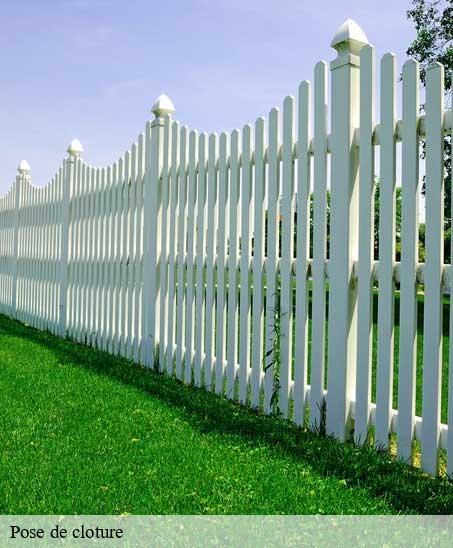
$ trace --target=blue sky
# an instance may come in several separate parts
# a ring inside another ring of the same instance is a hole
[[[31,164],[33,182],[38,185],[47,183],[61,163],[68,144],[75,136],[84,144],[86,160],[94,165],[108,165],[127,149],[143,129],[155,97],[164,92],[173,99],[176,109],[175,116],[181,123],[203,131],[229,131],[268,113],[271,107],[280,106],[285,95],[295,94],[299,81],[313,78],[314,63],[322,59],[329,61],[336,56],[329,44],[339,25],[350,16],[360,24],[380,56],[387,51],[396,52],[400,68],[415,31],[405,15],[411,0],[344,0],[340,1],[268,0],[126,0],[22,0],[18,2],[1,2],[0,57],[0,194],[4,194],[14,178],[19,160],[26,159]]]

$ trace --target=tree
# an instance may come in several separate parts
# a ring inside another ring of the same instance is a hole
[[[426,80],[426,68],[434,62],[441,62],[445,67],[445,86],[447,101],[447,105],[451,105],[451,94],[453,63],[453,3],[449,0],[412,0],[413,8],[407,11],[407,17],[414,23],[417,36],[407,50],[407,54],[420,62],[421,68],[420,78],[424,84]],[[444,162],[445,168],[445,227],[448,231],[451,226],[451,158],[452,148],[451,137],[447,136],[445,140]],[[423,183],[422,192],[425,192],[425,183]]]

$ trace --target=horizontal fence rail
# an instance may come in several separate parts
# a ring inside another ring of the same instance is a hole
[[[448,426],[453,416],[452,391],[441,376],[452,376],[453,351],[447,357],[442,345],[448,342],[452,265],[444,263],[444,139],[453,132],[453,112],[443,108],[444,68],[436,63],[427,72],[425,114],[420,114],[419,65],[411,59],[404,64],[402,75],[402,118],[398,119],[396,57],[387,53],[380,62],[380,120],[376,122],[376,58],[362,30],[350,19],[341,26],[331,43],[339,55],[330,65],[331,100],[329,105],[329,67],[324,61],[316,64],[313,83],[302,81],[296,97],[285,97],[282,111],[272,108],[268,118],[219,136],[192,131],[172,119],[173,105],[166,96],[160,96],[153,107],[155,118],[121,159],[107,167],[94,167],[83,161],[81,143],[73,141],[63,164],[46,187],[34,187],[27,162],[22,162],[11,190],[0,201],[0,312],[23,322],[156,369],[239,402],[345,440],[368,443],[396,451],[398,458],[413,464],[420,450],[422,468],[432,474],[453,473],[453,436]],[[426,258],[418,257],[421,175],[426,177]],[[397,186],[401,185],[401,233],[395,223]],[[379,182],[378,237],[374,226],[377,178]],[[424,141],[426,156],[419,155]]]

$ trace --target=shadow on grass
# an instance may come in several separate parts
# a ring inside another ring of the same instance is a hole
[[[100,351],[56,337],[49,333],[38,331],[0,315],[0,329],[6,334],[27,339],[52,351],[62,364],[85,368],[147,393],[171,406],[176,406],[191,426],[206,434],[213,433],[239,436],[252,446],[259,443],[268,445],[275,450],[304,462],[321,476],[334,476],[345,481],[348,486],[364,488],[373,496],[385,498],[396,511],[429,514],[453,514],[453,484],[450,480],[431,478],[416,469],[396,461],[386,453],[377,451],[368,446],[358,447],[351,443],[341,444],[330,438],[297,427],[288,421],[266,416],[200,389],[184,385],[176,380]]]

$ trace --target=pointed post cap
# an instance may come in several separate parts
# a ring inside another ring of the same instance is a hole
[[[360,51],[365,45],[369,44],[368,38],[360,26],[352,19],[347,19],[338,29],[332,40],[331,45],[338,53],[338,57],[347,54],[359,55]]]
[[[19,165],[18,168],[19,175],[20,174],[26,174],[30,173],[31,169],[29,164],[26,160],[22,160]]]
[[[85,151],[82,145],[78,139],[74,139],[69,146],[67,150],[70,156],[78,156]]]
[[[176,111],[173,103],[169,97],[165,94],[161,94],[156,100],[154,104],[151,109],[153,114],[158,118],[164,117],[167,114],[172,114]]]

